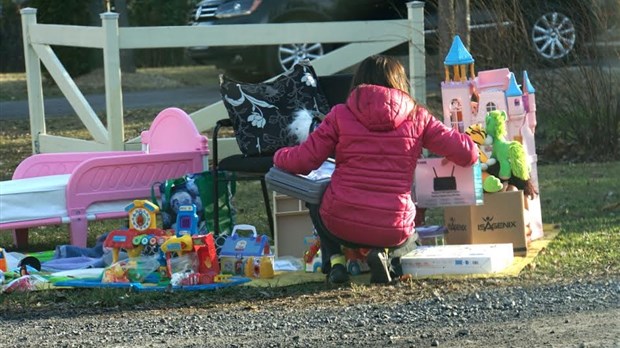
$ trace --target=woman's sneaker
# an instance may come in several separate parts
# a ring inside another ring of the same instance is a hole
[[[390,269],[389,260],[387,254],[384,249],[372,249],[367,256],[367,262],[370,269],[371,276],[370,277],[370,283],[385,284],[390,283],[392,279],[390,275]]]
[[[336,264],[332,266],[330,271],[328,275],[328,282],[332,284],[341,284],[345,283],[349,281],[349,276],[346,269],[344,265],[340,264]]]

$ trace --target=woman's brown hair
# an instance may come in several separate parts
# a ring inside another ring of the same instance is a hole
[[[417,112],[418,104],[409,94],[409,81],[403,65],[395,57],[380,55],[374,55],[363,60],[358,67],[353,77],[351,87],[351,92],[360,85],[365,84],[377,85],[385,87],[397,89],[403,92],[413,100],[415,105],[408,118],[412,119]]]
[[[351,90],[362,84],[380,85],[385,87],[398,89],[409,94],[409,82],[403,65],[395,57],[380,55],[374,55],[363,60],[358,67],[352,80]]]

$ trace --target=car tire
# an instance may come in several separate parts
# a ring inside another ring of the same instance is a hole
[[[294,65],[305,59],[313,60],[322,56],[327,52],[327,48],[322,43],[301,43],[297,44],[285,44],[274,46],[270,46],[266,48],[266,54],[265,73],[269,76],[275,76],[285,71],[291,70]]]
[[[526,19],[529,43],[537,60],[550,65],[555,65],[564,63],[575,58],[575,54],[584,42],[586,42],[590,32],[588,21],[583,17],[587,17],[583,9],[578,5],[571,6],[566,3],[558,4],[547,2],[543,2],[538,5],[533,6],[532,10],[528,14]]]

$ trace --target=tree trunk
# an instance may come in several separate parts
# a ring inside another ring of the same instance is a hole
[[[128,49],[120,50],[121,71],[127,73],[132,73],[136,72],[136,68],[133,50]],[[128,13],[127,4],[127,0],[115,0],[114,2],[116,11],[119,15],[119,27],[129,27]]]
[[[455,13],[454,0],[438,0],[438,28],[439,48],[438,57],[439,61],[438,70],[439,76],[442,76],[443,68],[444,67],[443,62],[449,50],[453,38],[455,34]]]
[[[465,46],[468,48],[470,47],[470,30],[469,26],[470,22],[470,0],[455,0],[456,26],[456,32],[460,37]]]
[[[100,14],[106,12],[107,10],[104,0],[89,0],[89,24],[92,26],[101,27],[102,24]],[[92,61],[93,68],[101,68],[103,65],[103,57],[100,49],[88,49],[86,51],[90,60]]]

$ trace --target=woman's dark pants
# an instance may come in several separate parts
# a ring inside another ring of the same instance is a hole
[[[360,248],[376,249],[382,247],[362,245],[351,243],[340,239],[334,236],[324,225],[320,216],[319,209],[319,205],[307,203],[311,219],[318,235],[320,239],[321,246],[322,270],[323,274],[329,274],[331,263],[330,259],[333,254],[342,254],[341,246],[355,249]],[[415,249],[417,245],[416,242],[418,238],[417,233],[414,233],[409,239],[400,245],[395,247],[387,248],[392,270],[391,271],[397,275],[402,275],[402,271],[400,267],[400,257]]]

